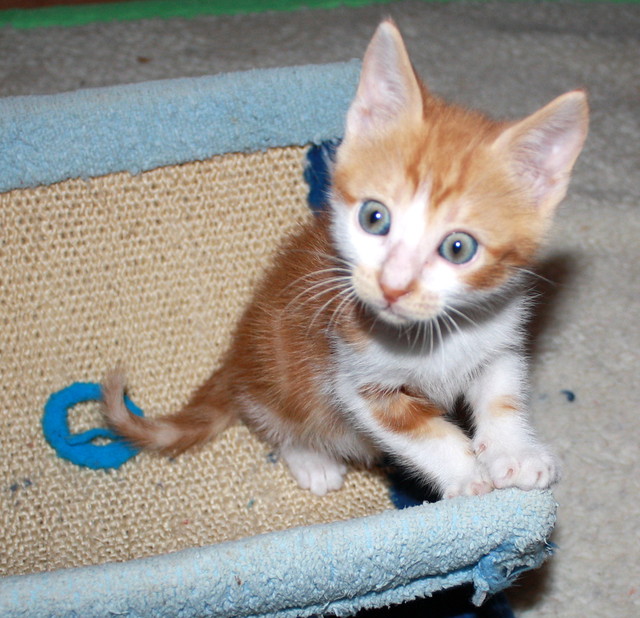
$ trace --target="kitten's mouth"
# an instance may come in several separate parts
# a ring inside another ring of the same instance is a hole
[[[416,308],[408,308],[403,306],[401,302],[389,302],[385,300],[381,300],[376,310],[377,314],[388,323],[398,326],[405,326],[434,319],[440,314],[440,306],[436,304],[429,304],[425,303]]]
[[[379,318],[389,324],[396,326],[405,326],[432,319],[439,315],[441,310],[441,302],[439,297],[432,293],[414,291],[393,299],[386,297],[381,289],[377,284],[376,280],[364,273],[355,272],[353,280],[354,289],[359,299]]]
[[[400,326],[409,324],[415,320],[409,318],[402,313],[395,309],[393,304],[388,304],[388,306],[379,311],[379,315],[388,322],[392,324]]]
[[[378,310],[378,314],[386,321],[391,324],[399,326],[404,326],[428,319],[434,316],[436,312],[431,313],[430,311],[420,312],[421,314],[417,315],[412,312],[410,312],[399,305],[399,303],[387,303]]]

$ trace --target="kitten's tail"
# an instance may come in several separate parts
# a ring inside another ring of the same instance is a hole
[[[157,418],[141,417],[130,412],[123,401],[126,385],[124,371],[119,367],[107,375],[102,387],[102,393],[104,412],[108,425],[119,435],[138,447],[158,451],[164,454],[177,455],[197,445],[211,440],[228,427],[237,421],[237,415],[232,411],[232,407],[221,401],[219,406],[215,406],[215,395],[210,388],[205,397],[201,388],[187,405],[178,412]],[[205,384],[209,385],[214,381],[215,375]]]

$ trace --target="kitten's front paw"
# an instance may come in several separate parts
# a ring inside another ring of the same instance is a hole
[[[323,496],[329,492],[337,490],[342,487],[347,470],[346,465],[324,454],[301,448],[290,447],[282,450],[282,455],[295,479],[301,488],[310,490],[314,495]]]
[[[487,494],[495,488],[485,473],[480,466],[476,466],[471,473],[467,476],[449,483],[443,490],[443,498],[448,499],[460,496],[473,496]]]
[[[479,442],[476,449],[479,460],[484,464],[495,487],[499,489],[510,487],[516,487],[524,490],[539,489],[546,489],[558,481],[560,477],[560,466],[556,458],[543,445],[528,446],[517,449],[493,448],[485,442]]]

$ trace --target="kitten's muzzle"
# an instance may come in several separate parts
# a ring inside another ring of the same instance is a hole
[[[401,288],[396,288],[390,287],[386,285],[380,280],[379,286],[385,300],[391,305],[397,302],[401,297],[405,296],[415,290],[416,285],[414,280],[408,286]]]

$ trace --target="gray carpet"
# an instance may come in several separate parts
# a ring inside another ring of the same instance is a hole
[[[0,29],[0,96],[47,93],[155,79],[192,76],[252,68],[339,61],[361,56],[378,20],[389,13],[399,22],[417,68],[435,92],[501,116],[525,115],[568,89],[587,87],[592,107],[592,130],[538,272],[553,283],[540,282],[542,297],[532,332],[532,410],[536,426],[564,460],[565,476],[555,492],[560,506],[556,534],[557,554],[541,571],[524,577],[510,595],[517,615],[529,617],[640,616],[639,448],[640,426],[637,388],[640,312],[640,5],[543,3],[448,3],[400,2],[384,6],[177,20],[153,20],[34,30]]]

